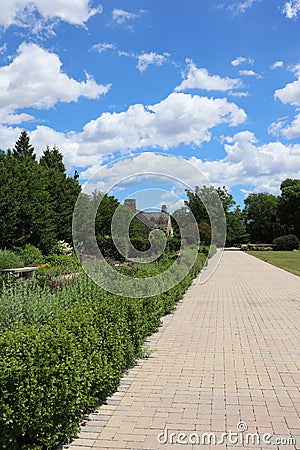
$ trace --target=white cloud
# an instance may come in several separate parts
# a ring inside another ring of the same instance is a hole
[[[182,91],[188,89],[202,89],[210,91],[211,90],[226,91],[238,88],[242,86],[242,82],[240,80],[227,77],[223,78],[218,75],[210,75],[206,68],[197,68],[191,60],[187,60],[188,66],[188,72],[186,77],[179,86],[175,88],[176,92]]]
[[[275,91],[274,97],[279,99],[283,104],[291,104],[296,106],[300,106],[300,66],[296,66],[293,70],[299,78],[296,81],[289,83],[283,88],[279,89]]]
[[[192,188],[206,182],[205,177],[213,184],[217,186],[226,185],[229,189],[235,186],[243,186],[244,192],[248,186],[253,191],[260,192],[265,191],[277,194],[282,181],[288,177],[299,178],[300,174],[300,145],[285,145],[280,142],[271,142],[264,144],[260,144],[253,133],[249,131],[243,131],[225,139],[224,148],[226,155],[223,159],[212,161],[205,161],[193,155],[189,160],[194,167],[184,164],[180,165],[180,171],[178,171],[178,160],[159,154],[145,152],[134,157],[134,171],[129,159],[120,160],[111,167],[109,166],[102,167],[98,175],[100,179],[110,185],[125,179],[130,173],[141,174],[130,181],[131,185],[139,186],[147,182],[147,172],[160,173],[166,176],[170,175],[184,182]],[[96,166],[82,173],[82,177],[87,178],[93,175],[97,169]],[[151,178],[151,185],[162,183],[163,178],[157,175],[155,179]],[[171,188],[171,193],[175,189],[177,195],[180,191],[180,182]]]
[[[25,22],[19,19],[26,14],[27,10],[32,11],[32,8],[36,9],[40,14],[46,18],[58,18],[69,23],[79,25],[84,25],[92,15],[102,12],[102,7],[100,6],[96,9],[90,8],[90,0],[53,0],[49,1],[41,0],[5,0],[0,2],[0,24],[6,27],[15,24],[23,26]]]
[[[213,184],[231,187],[240,185],[247,186],[254,186],[254,191],[264,191],[278,193],[280,184],[286,178],[300,178],[300,145],[285,145],[280,142],[272,142],[260,145],[252,132],[248,131],[243,131],[225,140],[224,150],[226,151],[226,155],[223,159],[215,161],[204,161],[192,156],[191,161],[204,172]]]
[[[80,96],[91,99],[95,99],[108,92],[110,85],[100,85],[95,82],[93,78],[86,74],[86,81],[79,82],[62,72],[62,63],[57,55],[46,51],[35,44],[28,44],[22,43],[19,48],[16,56],[9,65],[0,67],[0,117],[4,123],[12,123],[12,118],[11,114],[21,108],[29,107],[41,109],[47,109],[52,107],[58,102],[68,102],[77,101]],[[22,122],[24,115],[15,115],[13,120],[15,124],[18,116]]]
[[[239,75],[242,76],[252,76],[258,78],[256,79],[261,79],[262,77],[261,75],[252,70],[239,70]]]
[[[277,61],[275,62],[271,65],[271,69],[274,69],[283,67],[284,64],[283,61]]]
[[[229,96],[241,98],[244,97],[248,97],[250,93],[246,92],[230,91],[228,94]]]
[[[300,0],[292,0],[287,2],[286,2],[283,9],[283,12],[288,19],[296,19],[300,11]]]
[[[288,139],[294,139],[300,137],[300,114],[297,114],[291,124],[287,124],[287,120],[278,120],[277,122],[273,122],[270,126],[268,130],[269,134],[271,134],[275,136],[279,136],[281,135]]]
[[[26,122],[35,120],[35,118],[31,115],[26,113],[23,113],[19,114],[9,114],[5,115],[2,119],[2,122],[6,124],[18,124]],[[0,117],[1,119],[1,115]]]
[[[137,62],[137,67],[140,72],[144,72],[150,64],[151,65],[156,65],[160,66],[167,61],[167,60],[170,55],[169,53],[160,54],[153,52],[149,52],[151,53],[143,53],[137,56],[138,64]]]
[[[242,14],[246,12],[247,10],[253,6],[255,2],[260,1],[261,0],[244,0],[244,1],[236,3],[230,5],[229,8],[233,14],[234,15]]]
[[[58,145],[65,156],[65,161],[68,167],[84,167],[96,164],[106,155],[118,152],[126,153],[140,149],[153,148],[168,149],[176,147],[182,143],[187,144],[200,145],[211,140],[211,129],[221,124],[226,124],[230,126],[236,126],[244,122],[246,118],[245,112],[235,104],[229,102],[225,99],[214,99],[181,93],[172,93],[167,98],[156,104],[147,106],[136,104],[129,107],[126,111],[119,113],[104,113],[95,120],[91,121],[85,125],[82,132],[59,133],[46,126],[38,126],[31,134],[33,144],[38,148],[43,149],[47,146]],[[8,134],[9,127],[2,127]],[[13,145],[15,141],[10,141],[9,146]]]
[[[297,64],[297,65],[290,67],[289,66],[289,70],[295,74],[296,76],[300,77],[300,64]]]
[[[275,122],[272,123],[268,128],[268,132],[269,134],[277,137],[281,135],[282,131],[282,130],[285,126],[287,122],[286,119],[280,119]]]
[[[105,52],[109,50],[115,51],[119,56],[123,56],[135,59],[137,62],[136,68],[142,73],[147,69],[149,65],[155,65],[160,66],[167,62],[169,57],[171,56],[169,53],[165,52],[163,54],[159,54],[153,51],[148,53],[144,52],[140,54],[136,54],[132,52],[123,51],[118,49],[115,44],[103,42],[104,43],[93,44],[92,49],[100,53],[100,54]]]
[[[120,25],[124,24],[125,22],[133,20],[137,18],[138,18],[138,14],[121,9],[117,9],[115,8],[112,12],[112,17],[113,21]]]
[[[103,42],[103,43],[94,44],[91,48],[101,54],[109,50],[115,50],[116,48],[116,46],[114,44],[110,43]]]
[[[92,148],[98,145],[104,152],[112,152],[117,150],[126,151],[149,147],[154,147],[166,149],[177,146],[182,143],[199,145],[210,140],[210,129],[222,123],[226,123],[231,126],[235,126],[245,121],[246,115],[244,111],[225,99],[211,99],[206,97],[194,96],[181,93],[172,93],[158,104],[147,106],[137,104],[130,106],[127,111],[119,113],[103,113],[99,118],[88,123],[78,137],[81,141],[92,143]]]
[[[118,55],[118,56],[122,56],[126,57],[137,58],[137,57],[134,53],[121,50],[119,50],[117,51]]]
[[[244,56],[240,56],[231,61],[231,64],[235,67],[236,67],[242,64],[248,64],[252,65],[254,64],[254,60],[250,58],[242,57]]]
[[[278,194],[280,183],[287,178],[300,178],[300,144],[286,145],[280,142],[259,143],[254,134],[249,131],[244,131],[224,139],[224,149],[227,155],[222,159],[211,161],[205,161],[195,156],[190,158],[190,162],[200,170],[195,174],[194,170],[189,171],[184,164],[178,170],[178,162],[173,159],[143,151],[135,161],[135,173],[151,172],[159,167],[160,174],[178,174],[178,178],[193,187],[202,183],[201,172],[216,186],[226,185],[229,189],[235,186],[243,186],[244,191],[248,192],[247,187],[251,187],[251,191],[260,192],[264,191]],[[88,178],[104,163],[105,154],[101,153],[104,138],[98,142],[89,142],[88,135],[71,133],[67,134],[57,132],[45,126],[38,126],[30,135],[32,144],[36,147],[38,157],[47,146],[58,145],[65,156],[64,161],[70,172],[75,168],[90,167],[81,173],[81,179]],[[124,178],[133,171],[128,166],[128,159],[121,160],[110,169],[108,165],[100,171],[103,179],[109,178],[109,184]],[[0,127],[2,148],[12,148],[22,130],[10,127]],[[139,136],[145,135],[145,128],[141,127]],[[113,129],[114,123],[111,123],[111,139],[113,139]],[[176,145],[175,139],[167,143],[173,146]],[[131,149],[138,148],[133,141]],[[101,178],[102,185],[97,188],[105,186]],[[158,133],[162,132],[156,126]],[[189,141],[193,140],[192,133]],[[162,144],[165,139],[161,138]]]
[[[283,128],[282,131],[282,135],[289,139],[292,139],[300,137],[300,114],[299,114],[297,115],[296,115],[293,121],[290,125]]]

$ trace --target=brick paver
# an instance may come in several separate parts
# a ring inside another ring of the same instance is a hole
[[[108,399],[106,404],[89,416],[78,438],[69,445],[70,450],[141,449],[199,449],[203,433],[215,433],[209,446],[206,435],[205,448],[218,448],[300,449],[300,392],[299,326],[300,322],[300,278],[265,263],[242,252],[225,252],[217,271],[205,284],[201,285],[195,281],[174,313],[164,318],[162,327],[148,342],[152,352],[149,358],[141,361],[124,376],[118,391]],[[237,423],[240,428],[248,428],[243,433],[237,431]],[[222,433],[237,433],[225,437],[222,442]]]

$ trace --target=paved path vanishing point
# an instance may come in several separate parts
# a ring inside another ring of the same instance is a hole
[[[270,265],[244,253],[236,252],[224,252],[220,265],[214,275],[202,286],[195,281],[174,313],[164,318],[162,328],[148,340],[153,351],[148,359],[142,360],[123,377],[118,391],[87,420],[79,436],[69,446],[70,450],[113,449],[194,449],[201,448],[222,449],[227,448],[300,449],[300,360],[299,356],[300,298],[300,278]],[[222,439],[222,435],[225,431],[239,434],[232,434]],[[208,437],[204,434],[210,432],[216,435]],[[242,433],[243,427],[248,429]]]

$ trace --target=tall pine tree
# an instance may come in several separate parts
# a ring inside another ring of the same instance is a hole
[[[40,165],[48,168],[56,170],[63,174],[65,174],[66,170],[65,166],[63,162],[63,156],[60,152],[57,146],[54,146],[51,150],[48,145],[46,149],[47,150],[44,150],[43,154],[40,159]]]
[[[13,151],[13,155],[16,157],[23,155],[27,157],[29,157],[33,160],[37,159],[36,158],[36,155],[34,153],[34,148],[30,143],[30,138],[27,132],[28,131],[23,130],[20,135],[19,139],[16,142]]]

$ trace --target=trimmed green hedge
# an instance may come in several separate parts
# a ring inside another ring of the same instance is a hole
[[[286,235],[278,237],[279,238],[274,239],[273,243],[275,246],[274,250],[285,251],[291,251],[299,249],[299,240],[297,236],[290,234],[291,235]]]
[[[55,448],[59,443],[67,441],[77,433],[80,421],[86,413],[98,405],[110,394],[116,390],[123,372],[130,367],[140,354],[145,337],[157,330],[162,316],[172,311],[177,301],[181,298],[193,279],[203,266],[205,259],[204,254],[199,254],[198,260],[189,274],[182,282],[167,292],[158,296],[141,299],[123,298],[108,294],[87,278],[79,280],[75,287],[45,295],[45,305],[37,313],[38,303],[34,300],[35,293],[33,284],[29,306],[19,312],[19,321],[7,321],[0,334],[0,447],[4,450],[42,450]],[[63,307],[52,307],[58,304],[55,295],[66,298]],[[35,294],[41,303],[43,297],[40,290]]]

